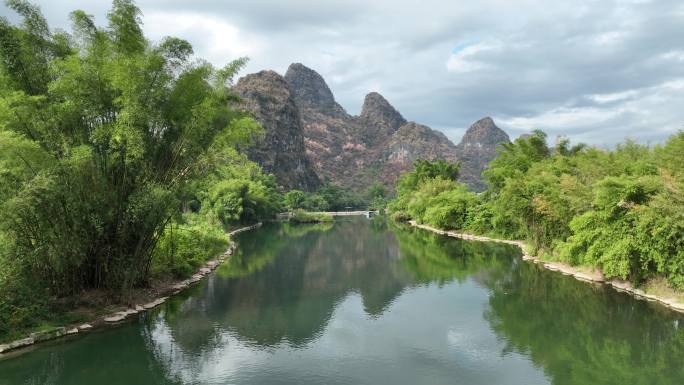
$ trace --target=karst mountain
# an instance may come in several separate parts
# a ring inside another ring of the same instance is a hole
[[[300,63],[290,65],[284,76],[272,71],[263,71],[242,77],[234,87],[235,93],[243,99],[243,107],[252,113],[265,129],[264,135],[248,152],[248,156],[262,166],[266,172],[273,173],[279,184],[289,189],[313,190],[323,182],[328,181],[360,191],[376,180],[392,186],[401,173],[410,170],[415,159],[461,161],[461,180],[475,191],[482,191],[485,186],[482,179],[482,172],[496,155],[497,147],[502,143],[509,142],[509,137],[488,117],[478,120],[467,130],[460,143],[455,145],[441,132],[415,122],[408,121],[378,92],[370,92],[364,99],[360,115],[351,115],[336,101],[332,92],[321,75]]]

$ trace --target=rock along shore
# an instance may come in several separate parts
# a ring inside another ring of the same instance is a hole
[[[430,226],[418,224],[415,220],[408,221],[412,226],[439,234],[462,239],[467,240],[504,243],[517,246],[523,251],[522,260],[535,263],[549,270],[559,272],[565,275],[569,275],[579,280],[592,283],[608,285],[619,291],[628,293],[639,299],[657,302],[669,308],[678,312],[684,313],[684,303],[680,302],[674,298],[668,298],[646,293],[642,290],[638,288],[634,288],[630,282],[618,279],[614,279],[606,280],[602,273],[596,269],[586,269],[569,265],[561,262],[543,261],[536,257],[528,254],[526,244],[521,241],[506,240],[481,236],[465,233],[461,233],[441,230]]]
[[[87,323],[58,327],[45,331],[32,333],[27,337],[4,344],[0,344],[0,355],[16,349],[30,346],[37,343],[51,340],[91,330],[96,327],[117,324],[128,319],[132,316],[145,311],[153,309],[166,302],[169,298],[201,280],[234,253],[237,246],[232,240],[227,250],[214,259],[208,261],[193,275],[190,278],[177,282],[169,287],[163,295],[149,302],[143,304],[139,304],[93,320]],[[248,231],[259,227],[263,224],[260,222],[254,225],[237,229],[227,234],[231,237],[242,232]]]

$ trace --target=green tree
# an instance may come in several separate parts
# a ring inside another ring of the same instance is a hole
[[[468,214],[477,203],[476,194],[468,192],[465,186],[457,182],[459,170],[459,164],[454,164],[441,160],[431,161],[417,160],[412,171],[402,175],[397,183],[397,197],[388,207],[395,219],[413,219],[421,223],[426,223],[443,229],[462,229],[469,221]]]
[[[191,60],[192,47],[180,39],[168,38],[156,45],[144,38],[140,25],[140,11],[132,1],[115,0],[108,15],[108,27],[100,28],[82,10],[72,13],[73,35],[69,37],[50,31],[38,8],[24,1],[13,0],[6,3],[24,18],[19,27],[0,20],[1,75],[3,87],[0,91],[0,136],[3,147],[2,158],[3,176],[3,215],[0,226],[17,263],[27,275],[47,284],[53,292],[66,294],[89,288],[125,289],[146,283],[149,273],[153,252],[165,227],[178,212],[188,184],[194,179],[206,174],[202,160],[212,152],[219,152],[236,145],[244,132],[254,127],[254,123],[230,107],[235,99],[229,89],[232,79],[245,62],[242,58],[219,70],[204,62]]]
[[[306,199],[306,195],[303,191],[297,190],[291,190],[284,195],[284,202],[286,207],[291,211],[303,208]]]
[[[366,191],[366,195],[369,201],[380,198],[381,199],[387,198],[388,194],[386,186],[380,182],[374,182],[368,187]]]
[[[369,203],[368,207],[372,210],[383,210],[387,203],[388,191],[384,184],[378,182],[374,182],[367,188],[366,193],[366,199]]]
[[[330,204],[322,195],[315,193],[311,194],[307,194],[304,201],[303,208],[309,211],[328,211],[330,208]]]
[[[433,161],[419,159],[414,162],[412,171],[404,174],[400,177],[397,183],[397,192],[399,196],[405,193],[416,189],[421,182],[439,177],[445,180],[450,180],[454,181],[458,179],[460,168],[460,163],[450,163],[444,160],[440,159]]]

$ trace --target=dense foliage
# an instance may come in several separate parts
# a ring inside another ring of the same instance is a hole
[[[0,17],[0,204],[3,214],[0,220],[0,335],[41,315],[36,309],[45,309],[34,299],[42,289],[50,295],[68,295],[91,289],[103,289],[119,293],[129,288],[147,284],[153,271],[184,275],[210,253],[218,252],[228,242],[223,230],[232,224],[251,222],[278,212],[281,200],[272,177],[263,175],[260,169],[234,150],[260,133],[257,123],[232,107],[238,99],[229,92],[233,77],[246,61],[242,58],[219,69],[193,57],[190,43],[170,36],[155,44],[147,40],[142,34],[140,12],[131,0],[113,0],[106,27],[99,27],[83,10],[71,13],[73,33],[52,32],[37,7],[23,0],[9,0],[5,3],[24,19],[18,26]]]
[[[684,290],[684,133],[680,132],[669,139],[665,145],[651,148],[628,141],[612,150],[593,148],[582,145],[571,146],[564,138],[551,148],[543,131],[537,131],[502,146],[500,153],[485,172],[488,189],[477,197],[440,171],[446,168],[445,162],[419,162],[413,171],[402,176],[397,185],[398,197],[389,206],[395,219],[411,219],[445,229],[461,229],[477,233],[486,233],[501,237],[527,240],[537,254],[550,258],[559,258],[566,262],[598,267],[609,277],[618,277],[640,283],[649,278],[664,276],[672,287]]]
[[[467,224],[469,208],[475,205],[476,195],[468,191],[466,186],[456,181],[459,174],[459,165],[440,160],[432,162],[423,160],[416,160],[413,171],[403,174],[397,182],[397,197],[388,207],[395,219],[414,219],[420,223],[428,223],[441,228],[450,229],[462,229]]]
[[[327,213],[319,212],[308,212],[301,209],[297,209],[290,213],[289,222],[296,223],[318,223],[333,222],[333,216]]]
[[[350,190],[341,187],[331,183],[325,183],[314,192],[306,192],[298,190],[292,190],[286,193],[283,201],[285,208],[291,211],[299,209],[318,212],[323,211],[342,211],[366,207],[367,203],[362,197]]]
[[[387,200],[389,196],[389,192],[385,186],[385,185],[379,182],[373,182],[366,190],[365,197],[368,204],[367,205],[369,210],[384,210],[387,204]]]

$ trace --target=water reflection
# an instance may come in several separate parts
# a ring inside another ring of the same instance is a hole
[[[258,231],[240,234],[238,252],[210,278],[167,303],[164,307],[120,328],[81,336],[71,343],[58,343],[0,363],[0,384],[123,384],[334,383],[579,384],[676,384],[683,383],[684,334],[679,326],[682,319],[678,315],[603,288],[587,285],[520,261],[518,249],[507,245],[460,241],[408,227],[390,225],[381,217],[371,220],[350,219],[324,225],[271,224]]]
[[[295,347],[307,344],[324,329],[336,305],[350,293],[360,293],[365,313],[378,318],[405,288],[435,282],[442,285],[455,280],[462,281],[473,275],[479,281],[486,281],[490,275],[499,276],[513,264],[515,254],[509,246],[485,243],[463,242],[408,228],[391,230],[374,222],[373,231],[359,231],[359,221],[350,220],[338,223],[334,232],[312,226],[272,225],[259,232],[245,233],[239,241],[241,245],[236,255],[203,287],[166,314],[164,320],[175,334],[174,339],[187,348],[198,349],[191,345],[212,340],[216,331],[232,333],[248,343],[266,347],[284,342]]]
[[[242,369],[268,359],[270,352],[284,349],[294,351],[320,341],[335,312],[350,295],[356,292],[364,314],[371,319],[378,319],[405,289],[432,283],[443,285],[475,275],[478,280],[487,280],[491,274],[500,275],[515,259],[515,249],[495,244],[461,242],[410,228],[390,228],[379,218],[369,223],[352,220],[338,222],[332,232],[330,226],[270,225],[258,232],[242,234],[238,253],[217,271],[217,275],[159,317],[158,321],[147,323],[149,342],[173,375],[188,383],[190,374],[205,373],[218,364],[226,377],[232,366],[223,361],[239,362]],[[249,360],[241,353],[236,358],[234,352],[249,352]],[[202,352],[193,355],[183,352]]]
[[[540,271],[535,265],[521,264],[491,286],[492,293],[485,316],[496,333],[507,342],[507,351],[516,351],[530,356],[533,362],[543,368],[554,379],[553,384],[684,384],[684,334],[682,316],[656,304],[635,300],[626,294],[616,292],[604,286],[592,286],[546,271]]]

